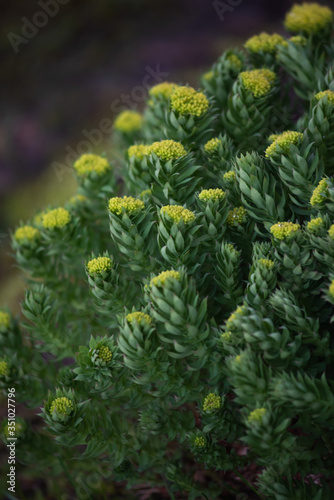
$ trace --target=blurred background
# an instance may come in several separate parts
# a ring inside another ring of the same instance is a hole
[[[225,48],[242,45],[248,37],[261,31],[284,33],[282,23],[285,13],[294,2],[287,0],[272,2],[265,0],[101,0],[33,0],[29,3],[15,0],[2,7],[1,56],[0,174],[0,308],[7,304],[17,313],[24,282],[10,254],[8,231],[22,220],[26,220],[47,204],[62,204],[76,188],[69,168],[76,157],[87,151],[85,141],[89,135],[95,153],[110,151],[110,133],[94,134],[102,119],[112,120],[123,107],[141,108],[146,94],[145,88],[163,80],[188,83],[197,87],[199,74],[208,69]]]

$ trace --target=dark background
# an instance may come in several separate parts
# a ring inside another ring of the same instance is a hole
[[[7,231],[21,220],[26,220],[45,205],[63,202],[74,190],[72,177],[67,170],[61,181],[54,171],[54,161],[64,164],[69,146],[76,150],[79,143],[85,138],[82,131],[97,128],[101,118],[114,118],[110,108],[115,99],[122,100],[124,95],[130,95],[130,106],[140,108],[143,99],[131,98],[136,87],[141,87],[148,68],[159,69],[168,74],[167,80],[197,85],[199,73],[208,69],[226,47],[239,46],[250,36],[262,31],[285,33],[282,24],[285,13],[294,2],[287,0],[272,2],[265,0],[115,0],[33,0],[27,3],[16,0],[3,5],[1,17],[1,53],[0,176],[0,278],[8,284],[5,296],[0,294],[0,308],[10,298],[13,281],[5,281],[13,261],[5,255],[8,248]],[[104,135],[102,143],[97,145],[95,152],[109,151],[109,135]],[[58,12],[53,15],[37,15],[43,10],[41,3]],[[35,24],[44,25],[34,29]]]

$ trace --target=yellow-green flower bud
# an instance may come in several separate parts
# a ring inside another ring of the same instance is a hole
[[[91,260],[87,263],[87,268],[88,272],[90,275],[95,274],[100,274],[107,271],[111,269],[111,259],[108,257],[99,257]]]
[[[231,170],[230,170],[223,175],[223,179],[227,182],[231,182],[231,183],[235,181],[236,180],[236,176],[235,171]]]
[[[179,223],[181,220],[186,224],[191,222],[195,220],[195,214],[191,211],[181,206],[175,205],[167,205],[169,206],[164,206],[161,208],[161,212],[168,215],[175,223]]]
[[[129,133],[137,131],[141,129],[143,121],[143,117],[139,112],[131,110],[125,110],[118,115],[115,120],[114,124],[114,128],[119,131],[125,133]]]
[[[317,234],[322,227],[324,227],[324,222],[322,218],[320,217],[319,217],[309,221],[307,224],[307,229],[310,233],[315,234]]]
[[[152,321],[152,319],[149,315],[139,311],[131,313],[129,313],[126,317],[126,321],[129,323],[137,323],[140,325],[150,325]]]
[[[17,228],[15,232],[14,237],[16,241],[21,242],[27,241],[31,242],[40,238],[40,234],[39,230],[29,225]]]
[[[143,201],[132,197],[124,196],[123,198],[117,197],[111,198],[109,201],[109,211],[117,215],[121,215],[124,212],[131,214],[135,214],[139,212],[145,208],[145,205]]]
[[[88,199],[86,196],[79,194],[76,195],[70,198],[69,203],[70,205],[74,206],[79,205],[83,203],[88,201]]]
[[[240,73],[240,77],[245,89],[251,91],[255,97],[261,97],[269,93],[272,88],[275,81],[276,77],[275,73],[267,69],[257,69]]]
[[[227,61],[229,61],[236,71],[239,71],[241,68],[243,64],[241,59],[237,56],[235,54],[231,54],[226,57]]]
[[[288,152],[291,144],[298,144],[303,138],[303,133],[292,131],[286,131],[276,137],[270,146],[266,149],[265,154],[267,158],[271,157],[276,151],[276,147],[277,145],[286,152]]]
[[[9,373],[9,366],[7,362],[3,360],[0,360],[0,377],[6,377]]]
[[[318,101],[326,96],[327,96],[328,103],[329,102],[334,105],[334,92],[328,89],[328,90],[323,91],[316,94],[315,97]]]
[[[232,226],[236,226],[245,222],[246,221],[247,213],[246,209],[242,207],[237,207],[231,210],[230,210],[226,221],[228,225]]]
[[[201,448],[205,446],[205,441],[204,437],[200,436],[196,436],[198,437],[195,437],[194,442],[195,446],[199,448]]]
[[[274,263],[273,261],[269,259],[262,258],[258,260],[258,264],[269,269],[269,270],[273,268],[275,264]]]
[[[101,346],[98,350],[98,358],[105,362],[106,363],[110,362],[112,358],[112,353],[108,346]]]
[[[263,52],[272,53],[276,52],[277,46],[280,45],[287,45],[287,41],[280,35],[275,33],[271,35],[265,32],[254,36],[247,40],[244,46],[251,52],[256,53]]]
[[[211,201],[215,202],[215,201],[224,199],[226,195],[226,194],[222,189],[216,188],[218,189],[209,189],[207,190],[205,189],[200,192],[198,198],[202,201],[208,202]]]
[[[129,158],[134,157],[140,160],[142,160],[144,157],[145,156],[149,154],[149,145],[139,144],[137,145],[133,145],[128,148],[128,156]]]
[[[230,342],[232,339],[232,333],[231,331],[227,331],[221,334],[221,338],[223,338],[226,342]]]
[[[267,410],[264,408],[258,408],[254,410],[249,414],[248,419],[249,422],[261,422],[264,415],[266,414]]]
[[[222,143],[221,139],[217,138],[212,138],[214,139],[210,139],[204,146],[204,149],[207,153],[212,154],[218,151],[220,146],[222,145]]]
[[[74,409],[74,405],[72,401],[69,398],[65,397],[59,397],[61,398],[56,398],[51,404],[49,409],[50,415],[52,415],[54,411],[66,415],[70,415]]]
[[[207,81],[209,81],[213,79],[214,75],[214,71],[210,70],[208,71],[202,75],[202,78]]]
[[[163,141],[158,141],[149,146],[149,153],[154,152],[161,160],[168,161],[173,159],[177,159],[187,154],[187,152],[181,143],[171,140],[161,140]]]
[[[298,46],[305,46],[307,42],[307,40],[304,36],[298,35],[296,35],[289,38],[290,43],[291,42]]]
[[[163,272],[151,279],[150,284],[152,288],[153,285],[157,287],[161,287],[165,285],[166,281],[173,280],[175,280],[180,281],[181,277],[180,273],[177,271],[172,270],[168,271]]]
[[[110,171],[111,167],[107,159],[97,155],[91,154],[83,154],[74,164],[74,168],[76,172],[79,177],[83,177],[93,173],[97,174],[99,176],[103,175]]]
[[[326,179],[322,179],[314,190],[310,200],[310,204],[313,206],[317,204],[321,204],[324,200],[325,198],[328,194],[328,185]]]
[[[56,209],[49,211],[42,216],[42,223],[43,227],[48,229],[61,228],[65,226],[70,222],[71,218],[69,211],[61,207]]]
[[[178,86],[177,84],[168,82],[163,82],[161,83],[156,85],[151,88],[150,88],[149,92],[148,92],[150,96],[155,97],[159,97],[161,96],[166,99],[169,99],[172,93]]]
[[[201,92],[197,92],[194,88],[185,86],[179,86],[172,92],[171,97],[171,108],[175,111],[182,115],[186,115],[190,114],[198,117],[207,111],[209,106],[209,102],[206,96]]]
[[[295,4],[286,15],[284,24],[286,29],[293,32],[303,32],[309,35],[316,33],[326,28],[330,25],[333,19],[333,11],[328,7],[320,5],[316,3],[305,3],[301,4]]]
[[[150,189],[145,189],[147,190],[143,190],[139,195],[139,198],[144,199],[148,197],[152,194],[152,190]]]
[[[205,399],[204,401],[203,408],[204,411],[210,411],[218,409],[221,407],[221,397],[213,393],[210,393]]]
[[[10,314],[4,311],[0,311],[0,329],[7,329],[9,328],[11,319]]]
[[[333,279],[329,288],[329,292],[330,296],[334,299],[334,281]]]
[[[240,317],[244,315],[245,311],[245,306],[239,306],[229,317],[226,322],[226,330],[229,331],[233,329],[234,327],[233,323],[237,320],[241,318]]]
[[[329,237],[334,240],[334,224],[329,228],[328,233]]]
[[[278,223],[272,226],[271,225],[270,231],[274,237],[274,238],[278,239],[283,240],[290,236],[296,234],[298,230],[299,232],[300,226],[300,225],[295,223],[289,222],[278,222]]]

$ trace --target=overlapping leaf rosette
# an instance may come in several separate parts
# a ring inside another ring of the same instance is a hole
[[[202,182],[206,182],[207,186],[211,187],[212,183],[217,181],[217,177],[223,178],[225,173],[231,170],[232,166],[232,160],[234,157],[236,149],[231,138],[224,134],[223,137],[220,133],[218,136],[211,139],[205,143],[202,149],[202,154],[205,167],[200,171],[204,178]]]
[[[328,89],[327,90],[317,93],[311,102],[311,109],[307,129],[310,138],[315,144],[320,154],[324,161],[324,167],[327,175],[333,175],[334,171],[334,100],[334,92]]]
[[[225,223],[229,214],[229,206],[226,201],[226,194],[222,189],[216,188],[217,189],[210,188],[212,189],[203,189],[198,193],[196,201],[200,210],[199,219],[202,225],[202,231],[206,236],[206,241],[202,242],[211,248],[213,251],[212,246],[214,241],[219,244],[222,240],[224,236],[226,228]]]

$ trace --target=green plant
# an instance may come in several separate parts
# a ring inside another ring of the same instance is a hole
[[[108,470],[116,482],[127,481],[128,488],[144,483],[165,489],[172,499],[186,493],[189,498],[222,498],[228,491],[237,496],[242,478],[244,490],[260,499],[328,499],[333,496],[334,376],[334,180],[333,175],[334,73],[333,12],[314,3],[294,6],[286,19],[286,28],[296,34],[290,38],[265,33],[246,41],[245,52],[229,49],[203,78],[201,91],[167,82],[151,88],[144,114],[126,110],[115,120],[115,132],[125,154],[123,163],[111,167],[106,158],[86,154],[73,165],[78,179],[78,196],[64,207],[49,209],[11,235],[18,265],[29,274],[29,285],[21,308],[26,320],[19,325],[6,311],[0,312],[0,338],[4,354],[0,364],[1,387],[15,386],[18,400],[36,408],[50,392],[41,413],[54,442],[46,432],[34,440],[39,444],[22,447],[22,460],[60,473],[65,460],[72,481],[81,471]],[[43,459],[48,445],[55,451],[55,458]],[[20,438],[32,444],[31,432],[25,431]],[[200,480],[197,472],[204,468],[208,474]],[[21,344],[22,331],[29,342]]]

